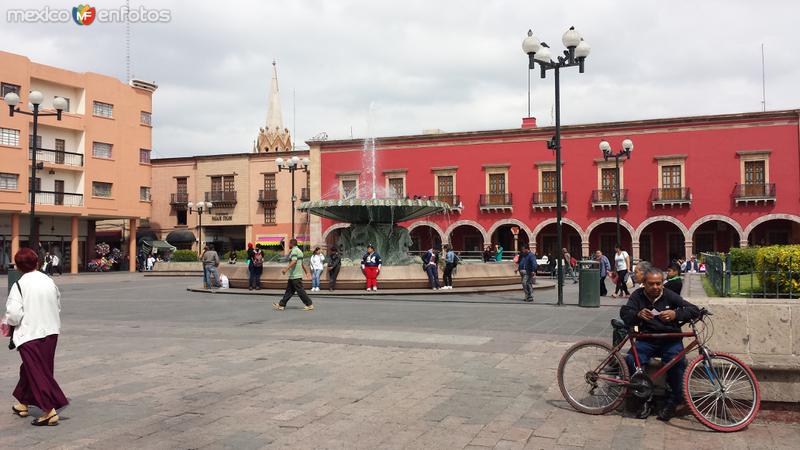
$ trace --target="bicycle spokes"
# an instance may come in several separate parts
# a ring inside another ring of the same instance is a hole
[[[759,398],[757,384],[750,370],[734,359],[725,355],[716,354],[702,360],[702,369],[696,362],[692,364],[691,370],[687,375],[687,395],[693,410],[699,419],[711,427],[717,429],[726,430],[745,425],[752,420],[758,408]]]
[[[627,373],[623,366],[624,362],[617,354],[612,354],[611,349],[599,344],[591,343],[573,347],[564,357],[559,367],[559,384],[565,397],[572,405],[585,412],[594,413],[604,412],[609,408],[613,409],[619,402],[624,392]]]

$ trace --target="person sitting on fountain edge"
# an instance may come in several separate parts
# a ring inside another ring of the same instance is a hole
[[[362,258],[361,268],[366,277],[366,291],[370,290],[377,291],[377,280],[382,264],[381,256],[376,252],[373,244],[368,244],[367,251]]]

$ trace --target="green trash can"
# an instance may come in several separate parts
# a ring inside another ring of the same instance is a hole
[[[6,292],[10,292],[12,287],[21,277],[21,273],[15,270],[13,264],[9,266],[8,271],[7,282],[8,291]]]
[[[598,261],[590,260],[583,260],[578,262],[579,270],[579,307],[600,307],[600,270]]]

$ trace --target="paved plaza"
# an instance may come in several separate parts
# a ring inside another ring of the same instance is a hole
[[[464,294],[465,301],[435,301],[434,296],[363,298],[316,298],[317,311],[303,312],[296,298],[283,313],[271,310],[273,296],[190,293],[185,288],[197,281],[189,278],[145,278],[138,274],[61,276],[63,327],[56,364],[56,376],[71,402],[57,428],[35,428],[10,413],[0,415],[0,448],[175,448],[179,449],[338,448],[484,449],[489,448],[793,448],[800,440],[800,425],[760,418],[745,431],[728,435],[707,431],[691,415],[663,424],[653,417],[644,422],[617,414],[590,416],[575,412],[561,398],[554,375],[559,357],[570,344],[583,337],[609,337],[609,319],[618,315],[614,306],[587,309],[516,303],[512,294]],[[0,352],[0,390],[8,395],[16,383],[19,358],[16,352]],[[542,302],[551,301],[556,291],[537,292]],[[568,284],[565,295],[575,298],[577,288]]]

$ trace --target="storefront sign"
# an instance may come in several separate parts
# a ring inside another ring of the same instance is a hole
[[[232,215],[212,215],[212,221],[231,221],[232,219]]]

